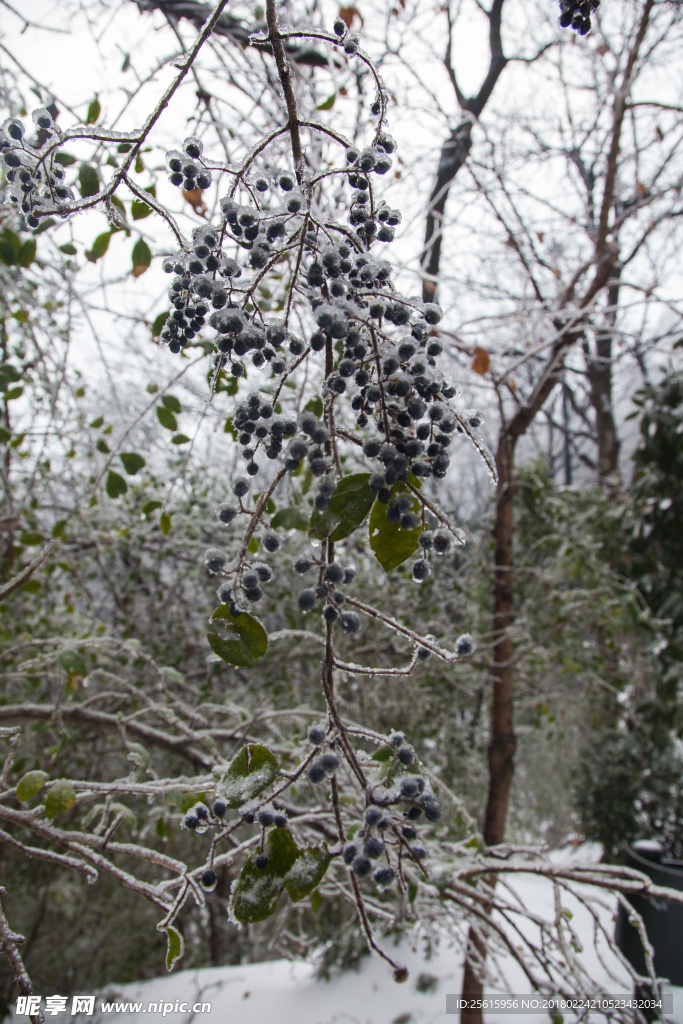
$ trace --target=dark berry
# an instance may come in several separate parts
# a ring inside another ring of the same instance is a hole
[[[321,761],[314,761],[309,766],[306,773],[309,780],[314,784],[318,784],[324,780],[326,776],[325,770],[322,765]]]
[[[202,888],[206,891],[212,891],[216,888],[217,878],[216,874],[212,869],[208,868],[202,873],[200,880]]]
[[[321,726],[314,726],[309,729],[308,736],[308,740],[315,745],[319,745],[323,743],[326,735],[325,729]]]

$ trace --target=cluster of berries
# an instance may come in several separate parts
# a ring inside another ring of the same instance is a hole
[[[591,30],[591,12],[597,12],[600,6],[600,0],[560,0],[560,14],[559,23],[562,28],[570,27],[581,35],[585,35]]]
[[[352,566],[344,567],[333,561],[322,568],[318,584],[315,588],[306,588],[300,591],[297,598],[300,609],[305,612],[311,611],[319,601],[324,601],[323,620],[329,624],[338,623],[347,634],[355,634],[359,632],[361,624],[359,616],[353,611],[342,612],[341,610],[347,599],[345,594],[337,588],[341,585],[350,585],[355,578],[355,571]],[[293,564],[294,571],[302,576],[309,572],[314,564],[303,554]]]
[[[75,199],[73,191],[65,185],[65,170],[54,160],[54,152],[46,159],[41,156],[42,150],[30,145],[25,138],[25,126],[19,118],[9,118],[3,124],[0,139],[0,150],[6,170],[5,176],[9,186],[5,195],[5,202],[16,206],[25,217],[27,225],[32,228],[38,228],[44,207],[64,206],[63,216],[67,215],[67,203]],[[48,145],[54,135],[59,136],[59,129],[47,108],[42,107],[32,111],[32,119],[38,130],[46,134]]]
[[[212,827],[219,827],[223,825],[228,806],[224,800],[216,798],[211,809],[202,801],[198,802],[186,812],[182,822],[184,828],[193,833],[202,834]],[[263,807],[256,813],[248,810],[242,813],[241,822],[248,825],[258,824],[264,830],[269,827],[288,828],[288,820],[285,815],[267,807]],[[200,877],[200,884],[205,891],[210,892],[215,889],[217,882],[217,877],[212,867],[207,867]],[[262,854],[255,858],[256,866],[261,869],[267,867],[268,857]]]
[[[395,881],[396,871],[390,861],[390,851],[400,852],[417,863],[427,856],[424,846],[416,841],[418,837],[415,825],[423,818],[432,823],[439,821],[442,815],[441,807],[433,795],[427,791],[427,784],[421,775],[403,774],[403,769],[411,767],[415,762],[415,753],[402,733],[394,733],[388,741],[393,748],[401,771],[398,783],[377,802],[366,809],[362,826],[342,850],[343,860],[357,878],[362,879],[370,875],[379,889],[386,889]],[[401,817],[391,813],[391,806],[401,803],[405,808]],[[378,867],[373,866],[381,858],[387,862]]]

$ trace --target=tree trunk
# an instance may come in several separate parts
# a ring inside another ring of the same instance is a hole
[[[484,827],[484,840],[487,846],[496,846],[504,841],[506,817],[514,771],[514,756],[516,748],[513,719],[513,672],[512,668],[513,644],[510,629],[514,621],[513,543],[514,533],[514,460],[516,438],[504,426],[501,431],[496,459],[498,475],[495,521],[493,531],[495,543],[493,597],[493,688],[491,718],[491,736],[488,749],[489,781]],[[483,996],[483,984],[476,972],[475,963],[485,959],[486,947],[479,932],[470,926],[462,992],[463,999],[476,1000]],[[480,1009],[461,1011],[461,1024],[483,1024],[483,1015]],[[495,878],[487,878],[488,885],[495,885]]]
[[[595,423],[598,447],[597,470],[599,483],[603,484],[618,473],[620,444],[613,412],[612,379],[612,354],[616,316],[620,287],[617,279],[608,289],[607,329],[596,337],[596,349],[593,355],[586,345],[585,350],[592,402],[595,412]],[[620,272],[618,266],[613,273],[613,278],[618,278]]]

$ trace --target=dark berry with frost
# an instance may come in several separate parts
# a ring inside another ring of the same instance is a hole
[[[311,564],[307,557],[301,555],[293,564],[294,571],[300,575],[306,574],[311,569]]]
[[[262,583],[269,583],[272,579],[272,571],[269,566],[263,563],[260,563],[254,566],[254,570],[257,574],[259,579]]]
[[[417,860],[421,860],[427,857],[427,853],[425,848],[418,844],[414,844],[411,848],[411,853],[413,857]]]
[[[288,825],[288,820],[286,816],[282,814],[275,814],[273,818],[273,825],[278,828],[286,828]]]
[[[355,579],[356,574],[356,570],[351,566],[344,568],[343,584],[348,585],[352,583]]]
[[[344,631],[350,634],[354,634],[360,631],[360,620],[358,615],[353,612],[344,612],[340,618],[340,623]]]
[[[422,816],[422,809],[419,807],[411,807],[408,811],[406,816],[411,820],[415,821],[419,820]]]
[[[314,726],[309,729],[308,736],[308,740],[315,745],[319,745],[323,743],[326,735],[325,729],[321,726]]]
[[[438,531],[434,534],[433,541],[433,547],[436,554],[441,555],[447,554],[450,548],[450,538],[444,531]]]
[[[218,799],[214,801],[213,808],[213,812],[216,817],[222,818],[225,814],[227,810],[227,804],[224,800]]]
[[[389,742],[394,748],[398,748],[405,743],[405,734],[401,732],[397,732],[390,735]]]
[[[281,545],[281,541],[278,535],[273,532],[269,532],[264,536],[263,545],[268,552],[273,553],[279,549]]]
[[[224,571],[228,563],[228,557],[222,550],[215,548],[211,548],[206,551],[204,559],[204,563],[209,573],[214,574]]]
[[[202,874],[200,878],[200,884],[205,891],[212,891],[215,889],[217,882],[217,877],[215,872],[208,867]]]
[[[351,869],[356,876],[361,879],[367,877],[370,873],[372,869],[372,863],[367,857],[360,855],[354,858],[351,865]]]
[[[299,594],[297,599],[299,606],[302,611],[308,611],[312,610],[316,603],[316,595],[314,590],[310,589],[304,589]]]
[[[249,483],[245,478],[239,477],[233,481],[232,490],[235,495],[240,498],[246,495],[249,490]]]
[[[227,502],[219,505],[216,511],[217,517],[221,523],[228,524],[237,516],[239,511],[237,507]]]
[[[377,826],[383,817],[383,811],[378,807],[372,806],[367,808],[364,815],[365,822],[371,827]]]
[[[417,838],[417,833],[413,826],[408,825],[404,825],[401,830],[403,837],[408,840],[413,840]]]
[[[192,831],[196,830],[199,824],[199,818],[193,813],[188,813],[184,819],[184,824],[185,828]]]
[[[266,868],[269,862],[268,856],[264,854],[259,854],[255,859],[255,864],[258,869],[262,870]]]
[[[366,840],[363,846],[363,854],[368,858],[374,860],[379,858],[384,851],[385,847],[383,841],[376,837],[372,836]]]
[[[417,651],[417,656],[418,660],[422,661],[426,661],[430,659],[432,655],[432,653],[429,649],[422,646],[418,646]]]
[[[460,656],[465,657],[473,653],[476,649],[476,644],[471,635],[469,634],[463,634],[456,642],[455,651]]]
[[[308,768],[306,774],[309,780],[314,784],[318,784],[326,778],[326,773],[321,761],[318,760],[311,763]]]
[[[339,617],[339,613],[337,608],[333,604],[329,604],[325,606],[323,613],[323,617],[325,622],[331,625],[335,623]]]
[[[424,795],[420,802],[425,814],[425,815],[430,822],[435,822],[441,819],[442,813],[441,807],[437,800],[432,795]]]
[[[274,816],[272,812],[266,809],[262,809],[262,810],[258,812],[257,818],[259,822],[263,827],[267,827],[273,824]]]
[[[425,559],[421,559],[413,563],[412,569],[413,579],[418,582],[422,582],[428,578],[430,574],[430,569],[429,564]]]
[[[375,871],[373,874],[373,880],[378,887],[382,888],[386,888],[393,884],[395,880],[395,870],[389,866],[383,866]]]
[[[414,753],[411,747],[407,746],[403,746],[398,749],[397,756],[400,762],[405,765],[408,766],[412,764],[414,760]]]
[[[344,578],[344,568],[338,563],[333,562],[328,565],[325,570],[325,578],[332,583],[341,583]]]
[[[352,842],[348,842],[343,849],[342,856],[345,864],[350,865],[358,854],[358,845]]]
[[[341,764],[340,759],[333,753],[329,752],[322,756],[321,761],[322,766],[326,773],[333,774],[337,771]]]

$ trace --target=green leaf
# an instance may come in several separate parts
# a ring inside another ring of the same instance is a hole
[[[98,173],[95,167],[88,163],[84,162],[80,164],[78,180],[81,197],[86,198],[95,195],[99,190],[99,178]]]
[[[335,103],[336,97],[336,93],[332,93],[328,98],[318,105],[317,105],[315,109],[320,110],[328,110],[332,109]]]
[[[156,411],[158,420],[164,428],[174,432],[177,431],[178,427],[177,421],[171,410],[163,406],[157,406]]]
[[[24,391],[23,386],[19,386],[10,389],[6,391],[5,395],[5,399],[8,401],[17,399],[21,397]]]
[[[35,258],[36,252],[36,241],[33,237],[25,240],[20,247],[18,257],[18,264],[24,268],[28,268]]]
[[[259,551],[260,545],[258,539],[253,536],[249,542],[248,549],[249,553],[254,554]]]
[[[65,167],[71,166],[77,162],[77,158],[65,152],[61,151],[55,154],[55,161]]]
[[[182,433],[178,433],[171,439],[171,443],[178,445],[184,444],[190,442],[191,439]]]
[[[16,793],[17,799],[21,802],[26,802],[39,792],[40,790],[48,780],[49,776],[46,772],[39,770],[35,770],[29,772],[22,777],[17,786]]]
[[[58,658],[59,663],[65,670],[70,677],[77,676],[83,678],[87,675],[86,665],[81,655],[77,651],[71,650],[61,652]]]
[[[253,923],[264,920],[274,912],[278,900],[284,888],[284,878],[277,874],[269,862],[264,868],[257,868],[254,857],[250,857],[243,866],[232,894],[230,906],[233,918],[243,923]]]
[[[102,426],[104,422],[104,417],[100,416],[89,423],[90,427],[98,429]]]
[[[95,124],[100,116],[101,110],[101,106],[97,97],[97,95],[90,103],[88,109],[86,121],[86,124]]]
[[[107,495],[113,499],[117,498],[127,492],[128,486],[124,478],[113,471],[109,471],[106,481],[105,487]]]
[[[286,507],[278,511],[271,520],[271,529],[295,529],[303,531],[307,531],[309,524],[309,517],[301,508],[295,507]]]
[[[6,443],[10,440],[11,436],[11,432],[4,428],[0,427],[0,443]]]
[[[267,635],[259,620],[245,612],[233,615],[228,604],[222,604],[216,610],[211,617],[210,621],[222,620],[230,632],[238,637],[237,641],[228,640],[221,642],[234,644],[238,650],[231,649],[231,654],[239,657],[240,661],[232,661],[227,658],[214,647],[214,651],[223,659],[232,664],[248,667],[252,665],[265,654],[268,644]]]
[[[416,551],[419,545],[420,526],[410,532],[402,529],[398,523],[391,523],[386,516],[386,506],[377,500],[372,510],[369,523],[370,545],[372,550],[383,569],[388,572],[400,565]],[[396,484],[394,491],[408,491],[404,484]],[[419,503],[415,501],[412,507],[414,512],[419,510]]]
[[[45,811],[47,819],[54,819],[58,813],[62,813],[70,809],[76,803],[76,795],[72,785],[68,780],[61,779],[57,781],[51,788],[47,795],[45,805]]]
[[[167,938],[167,946],[166,963],[167,971],[171,971],[176,963],[181,959],[184,954],[184,939],[181,933],[174,927],[169,925],[161,929],[166,932]]]
[[[385,744],[380,747],[372,753],[372,759],[381,763],[389,761],[395,755],[395,750],[391,747]]]
[[[257,744],[250,744],[241,749],[224,772],[216,785],[216,797],[225,801],[230,808],[236,809],[262,792],[278,775],[278,761],[267,747]]]
[[[180,401],[174,396],[170,394],[165,394],[161,400],[163,405],[172,412],[176,414],[180,414],[182,410]]]
[[[0,363],[0,391],[5,390],[10,383],[14,383],[22,379],[20,371],[9,363]]]
[[[282,877],[286,877],[301,855],[302,851],[298,848],[290,830],[286,828],[274,828],[269,832],[266,847],[266,852],[275,872]]]
[[[152,209],[145,203],[135,199],[131,204],[131,211],[133,220],[136,221],[145,218],[152,214]]]
[[[135,244],[132,251],[132,272],[134,277],[139,277],[147,270],[151,263],[152,256],[148,244],[140,237]]]
[[[171,528],[171,520],[169,514],[165,512],[163,512],[160,517],[159,524],[160,524],[160,528],[164,537],[168,536],[170,532]]]
[[[71,243],[67,243],[58,247],[65,254],[71,256],[77,255],[77,250],[75,246]]]
[[[370,511],[377,494],[367,485],[371,474],[361,473],[348,476],[339,481],[326,512],[319,512],[316,508],[312,513],[309,525],[309,538],[321,540],[330,536],[334,542],[346,538],[360,526]]]
[[[153,500],[148,502],[142,507],[142,512],[147,518],[150,513],[158,508],[162,507],[162,503],[159,501]]]
[[[17,234],[6,227],[0,233],[0,260],[7,265],[15,265],[18,261],[21,244],[21,240]]]
[[[94,263],[106,253],[112,236],[113,231],[108,231],[97,236],[90,250],[85,250],[85,254],[88,261]]]
[[[101,438],[99,438],[96,443],[96,449],[101,452],[106,454],[110,452],[110,448],[105,440]]]
[[[139,454],[132,452],[122,452],[118,454],[123,464],[125,470],[128,475],[134,475],[146,465],[145,459]]]
[[[19,589],[23,592],[32,593],[37,593],[41,588],[41,583],[37,580],[33,579],[29,579],[21,585]]]
[[[164,325],[170,314],[168,310],[159,314],[158,315],[153,322],[152,327],[152,336],[155,338],[159,337]]]
[[[323,404],[322,399],[318,396],[317,396],[309,400],[305,407],[305,411],[311,411],[319,418],[321,418],[323,414]]]
[[[292,901],[297,902],[303,899],[317,889],[332,859],[325,849],[314,847],[310,847],[300,852],[296,861],[289,870],[285,882],[285,888]],[[270,834],[274,836],[275,832]]]
[[[117,147],[117,153],[125,153],[129,152],[132,147],[132,143],[126,143],[124,142],[119,144]]]
[[[19,542],[27,546],[38,546],[43,542],[44,536],[40,533],[36,531],[28,531],[21,533]]]

